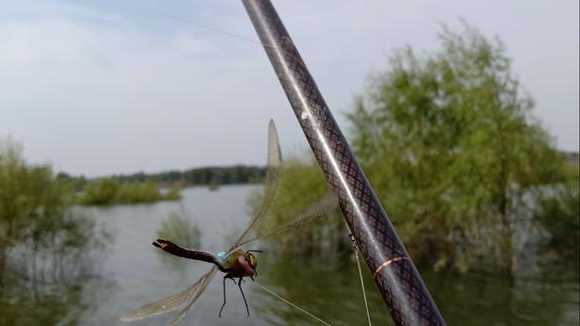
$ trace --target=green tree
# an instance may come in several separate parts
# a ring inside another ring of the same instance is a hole
[[[47,279],[48,274],[55,278],[59,275],[67,275],[62,272],[68,268],[74,268],[82,259],[85,249],[103,245],[104,241],[91,220],[70,210],[71,200],[71,187],[66,181],[54,174],[50,166],[29,164],[22,158],[20,146],[11,141],[0,141],[0,288],[6,275],[10,274],[30,276],[33,283],[37,276]],[[20,255],[29,255],[26,261],[10,260],[10,251],[17,247]]]
[[[28,165],[21,156],[21,147],[10,140],[0,143],[0,248],[8,246],[29,236],[35,236],[33,231],[35,227],[43,225],[55,217],[63,214],[64,210],[70,202],[70,189],[55,177],[49,165]]]
[[[116,199],[119,191],[120,185],[116,182],[110,178],[105,178],[92,182],[88,183],[85,188],[83,193],[80,198],[80,203],[84,205],[105,205],[113,203]]]
[[[80,301],[80,290],[86,280],[86,272],[94,270],[96,256],[93,251],[102,249],[109,240],[108,233],[96,226],[93,219],[70,208],[72,183],[69,177],[63,174],[55,175],[50,166],[27,163],[22,156],[20,146],[13,141],[0,139],[0,311],[0,324],[31,324],[31,320],[41,320],[47,324],[54,324],[63,319],[72,317],[71,323],[75,322],[76,315],[87,306]],[[23,314],[24,309],[30,313]]]
[[[519,81],[514,75],[504,46],[498,39],[492,41],[465,23],[461,32],[454,32],[445,27],[440,35],[442,49],[432,54],[417,54],[410,46],[400,50],[390,58],[388,69],[375,76],[366,93],[357,99],[355,110],[347,116],[352,125],[352,142],[362,164],[408,248],[416,259],[428,259],[436,268],[453,267],[463,271],[479,258],[485,257],[509,274],[515,266],[512,240],[514,220],[517,216],[515,208],[524,202],[523,196],[532,186],[560,181],[562,160],[553,147],[552,140],[531,114],[534,103],[530,96],[523,92]]]

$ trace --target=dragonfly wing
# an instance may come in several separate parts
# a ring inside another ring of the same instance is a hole
[[[289,222],[293,224],[297,222],[307,220],[321,216],[326,216],[329,212],[338,208],[339,206],[338,197],[336,193],[332,191],[329,191],[317,201],[309,206],[298,215],[298,217],[291,222]]]
[[[279,139],[275,124],[273,120],[270,120],[268,129],[267,166],[268,166],[267,170],[264,195],[259,208],[246,229],[242,233],[239,238],[232,247],[229,252],[238,247],[242,242],[246,241],[261,220],[267,213],[271,206],[276,193],[279,180],[279,171],[282,164],[282,157],[279,143]]]
[[[209,272],[205,274],[203,279],[202,279],[200,284],[196,291],[192,295],[191,300],[180,312],[173,320],[170,325],[176,325],[179,321],[183,319],[192,306],[198,299],[205,290],[209,284],[215,276],[217,270],[214,266]]]
[[[280,146],[279,142],[279,138],[275,124],[273,120],[274,119],[270,119],[268,129],[268,147],[267,152],[268,156],[267,161],[268,167],[275,167],[277,168],[281,166],[282,162],[282,158]]]
[[[285,224],[257,234],[253,237],[248,238],[240,243],[238,246],[242,246],[257,240],[267,238],[296,229],[304,224],[311,222],[319,218],[331,215],[331,212],[339,207],[337,195],[333,192],[329,191],[320,199],[305,209],[293,219],[289,222]]]
[[[209,272],[205,274],[189,288],[177,294],[162,299],[156,302],[145,305],[130,312],[121,318],[122,321],[134,321],[176,310],[189,300],[189,302],[181,311],[171,324],[173,325],[183,318],[187,312],[204,291],[209,283],[213,278],[217,269],[214,266]],[[269,120],[268,139],[267,170],[265,188],[265,195],[259,209],[252,219],[250,223],[230,250],[236,248],[249,237],[252,232],[259,223],[262,217],[266,215],[274,199],[278,183],[279,169],[282,163],[282,158],[277,131],[273,120]]]
[[[176,310],[192,298],[199,297],[202,291],[201,288],[205,289],[207,277],[215,272],[215,267],[199,278],[193,285],[181,292],[164,298],[155,302],[147,304],[128,313],[120,318],[121,321],[126,321],[126,322],[139,320],[153,316],[170,312]]]

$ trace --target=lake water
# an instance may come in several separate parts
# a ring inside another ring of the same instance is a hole
[[[163,325],[170,322],[174,312],[129,324],[118,321],[121,315],[131,309],[186,288],[210,268],[209,264],[171,257],[151,245],[162,222],[173,212],[182,214],[201,231],[200,247],[214,252],[226,249],[248,222],[247,197],[258,186],[228,186],[211,192],[206,188],[191,188],[184,190],[182,202],[163,202],[150,205],[117,206],[105,208],[81,208],[111,234],[111,241],[95,258],[95,265],[82,282],[64,286],[65,292],[54,291],[58,305],[45,304],[34,300],[28,305],[17,305],[19,295],[26,295],[21,291],[11,291],[15,301],[0,302],[0,314],[10,315],[10,324],[31,325],[43,324],[79,325]],[[509,280],[498,277],[473,273],[462,276],[424,271],[423,276],[449,325],[578,325],[579,290],[577,270],[570,268],[556,271],[539,271]],[[355,263],[347,257],[337,261],[320,261],[298,257],[280,257],[265,245],[257,243],[251,247],[267,250],[258,256],[259,261],[257,281],[335,325],[365,325],[366,321]],[[302,313],[273,297],[248,280],[243,284],[251,310],[251,317],[247,317],[240,293],[231,281],[227,283],[227,305],[221,319],[217,316],[223,299],[221,277],[219,273],[207,290],[180,324],[185,325],[314,325],[318,324]],[[365,268],[367,293],[374,324],[390,324],[390,317]],[[41,284],[45,294],[51,295],[51,284]]]

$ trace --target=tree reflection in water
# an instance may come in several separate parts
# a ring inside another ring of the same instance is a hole
[[[93,218],[73,208],[63,210],[58,214],[44,215],[21,229],[23,236],[3,249],[4,263],[0,273],[2,280],[0,287],[0,325],[45,325],[61,323],[74,324],[78,316],[91,305],[91,301],[83,300],[83,287],[89,279],[97,277],[99,262],[104,256],[105,250],[111,239],[109,232],[95,222]]]
[[[354,260],[344,255],[308,257],[301,255],[277,255],[267,252],[261,258],[260,282],[271,288],[284,297],[334,325],[363,325],[366,321],[366,317],[358,274]],[[309,322],[309,318],[299,311],[290,307],[266,294],[261,293],[253,306],[263,316],[267,316],[272,324],[300,324]],[[363,271],[365,279],[365,287],[370,310],[373,314],[373,322],[377,324],[388,324],[388,319],[382,299],[376,290],[366,267]],[[262,291],[255,287],[255,291]]]
[[[513,279],[498,275],[471,272],[464,274],[435,272],[429,269],[422,270],[423,277],[449,325],[560,325],[577,325],[579,320],[577,315],[578,297],[578,270],[577,266],[544,266],[542,270],[532,276],[528,275],[517,276]],[[334,325],[363,325],[366,320],[355,263],[344,257],[336,258],[293,256],[277,255],[269,251],[261,256],[260,282],[273,289],[287,299],[303,307]],[[272,324],[297,324],[308,323],[308,318],[299,311],[291,308],[254,287],[253,307]],[[392,325],[386,308],[372,281],[370,273],[365,267],[364,272],[366,291],[373,324]]]

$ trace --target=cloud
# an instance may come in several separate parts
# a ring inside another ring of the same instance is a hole
[[[0,86],[6,96],[0,97],[0,115],[4,117],[1,126],[25,144],[25,154],[35,160],[56,162],[57,167],[75,173],[99,174],[142,169],[158,169],[243,160],[239,155],[231,155],[232,146],[249,147],[235,140],[247,138],[242,135],[244,128],[227,128],[233,122],[225,113],[236,110],[234,96],[246,87],[247,78],[253,74],[234,60],[223,60],[223,50],[217,48],[199,32],[184,28],[165,35],[146,33],[131,29],[129,25],[104,26],[90,22],[51,17],[29,21],[11,21],[0,24],[0,36],[4,41],[0,46]],[[261,163],[261,156],[252,161]],[[243,115],[233,113],[239,118],[244,119]]]
[[[285,151],[301,152],[307,144],[240,2],[229,0],[205,2],[112,1],[56,2],[21,1],[7,4],[0,16],[0,134],[9,133],[24,144],[26,157],[34,161],[51,161],[58,168],[77,174],[99,175],[118,172],[148,171],[213,164],[249,163],[261,165],[264,161],[266,123],[271,116],[277,119]],[[484,5],[456,1],[435,5],[425,1],[411,1],[395,4],[382,1],[370,1],[364,5],[349,1],[308,1],[276,2],[277,7],[335,115],[346,129],[341,113],[351,108],[353,95],[362,91],[370,72],[385,68],[388,56],[395,48],[409,45],[425,51],[437,48],[436,34],[442,22],[454,24],[460,16],[479,27],[488,35],[498,34],[505,42],[524,84],[538,102],[538,115],[558,137],[560,146],[570,149],[578,147],[578,73],[577,11],[561,6],[553,10],[551,2],[536,1],[524,6],[497,2]]]

